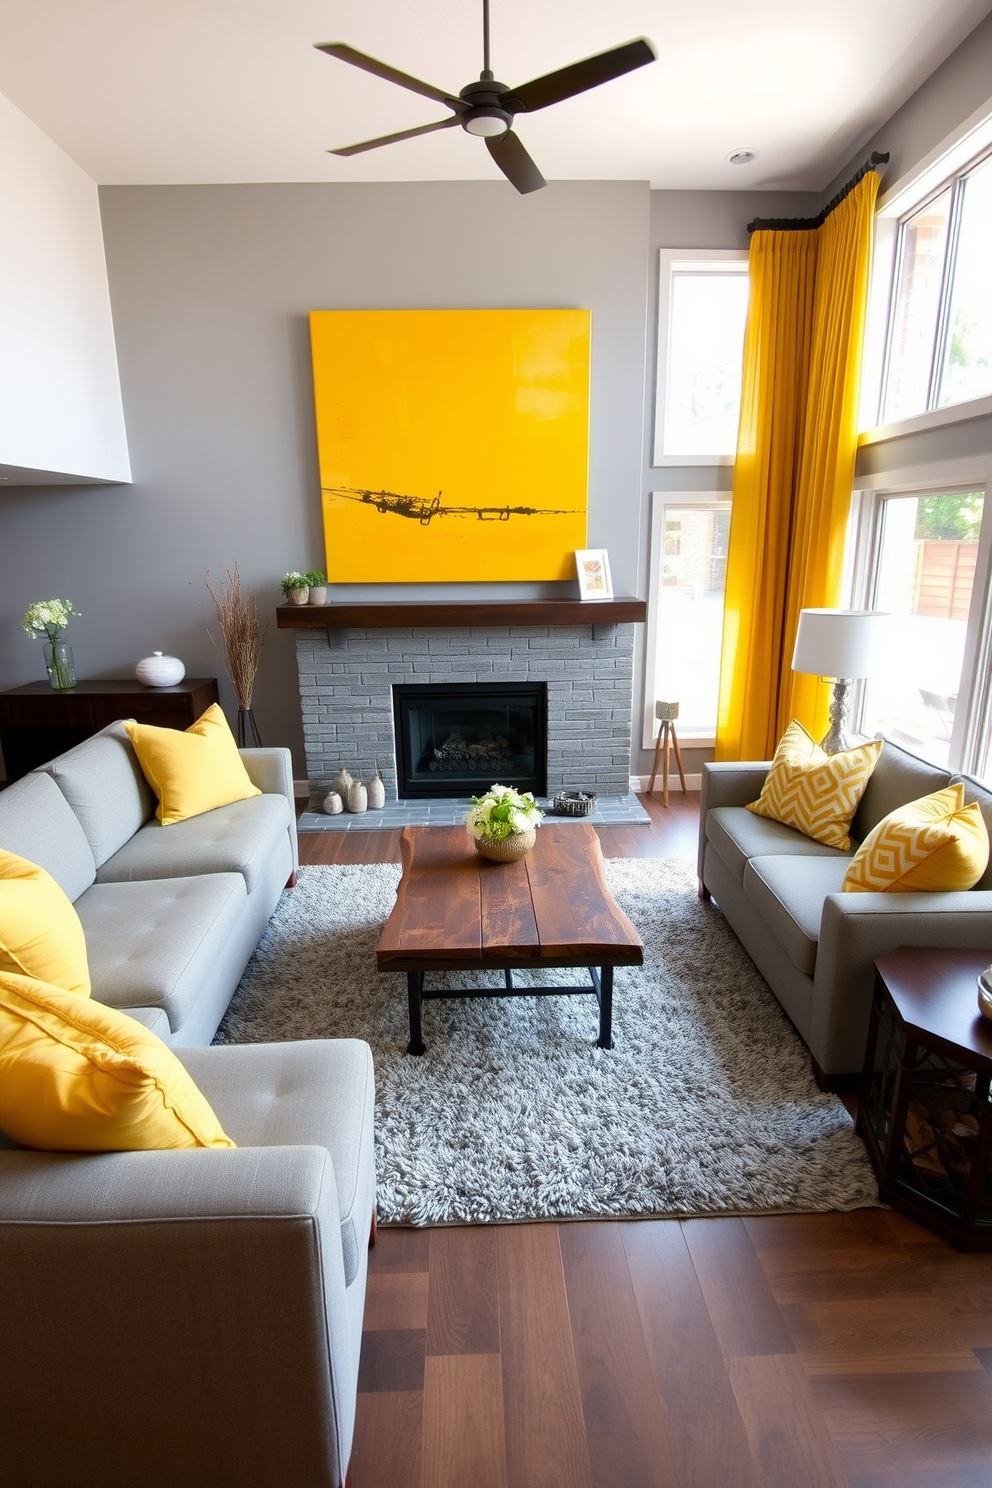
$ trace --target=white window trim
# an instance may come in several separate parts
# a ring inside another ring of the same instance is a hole
[[[859,444],[870,444],[979,416],[992,411],[992,397],[977,399],[926,412],[901,421],[880,425],[882,384],[900,221],[914,212],[943,185],[992,147],[992,96],[909,171],[882,189],[876,207],[876,217],[861,384]]]
[[[653,750],[658,729],[655,711],[656,694],[653,689],[659,655],[659,609],[664,563],[663,544],[665,506],[673,506],[705,509],[730,503],[731,492],[712,489],[705,491],[654,491],[650,493],[650,545],[644,681],[642,699],[642,748]],[[695,748],[712,748],[716,742],[713,733],[684,732],[680,722],[677,727],[680,745]]]
[[[950,770],[974,773],[992,741],[992,517],[992,507],[984,512],[962,664],[960,693],[967,698],[967,706],[956,713],[950,746]],[[869,480],[859,479],[852,511],[853,554],[851,568],[851,602],[854,607],[871,607],[877,539],[879,534],[878,509],[885,498],[946,491],[983,490],[987,503],[992,487],[992,475],[986,455],[984,461],[951,460],[938,465],[888,471]],[[862,686],[858,684],[854,716],[861,726]]]
[[[667,455],[664,450],[667,393],[670,377],[670,339],[672,271],[676,266],[706,271],[718,272],[721,265],[729,262],[748,263],[747,249],[660,249],[659,257],[655,417],[652,468],[695,467],[716,467],[734,464],[734,453],[722,455]]]

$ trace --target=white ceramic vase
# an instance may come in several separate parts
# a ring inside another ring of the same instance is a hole
[[[348,812],[357,814],[365,812],[368,805],[367,788],[360,780],[353,780],[349,788],[346,800]]]
[[[377,769],[372,777],[366,782],[367,804],[369,809],[377,810],[383,808],[385,804],[385,792],[384,783]]]
[[[179,658],[156,651],[150,656],[139,661],[135,669],[135,674],[138,681],[149,687],[165,687],[177,685],[185,677],[185,665]]]
[[[331,790],[324,799],[323,808],[326,813],[332,815],[340,814],[343,810],[343,804],[341,796],[336,790]]]

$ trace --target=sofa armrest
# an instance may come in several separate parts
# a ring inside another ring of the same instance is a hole
[[[216,1151],[192,1150],[73,1155],[22,1151],[0,1152],[0,1316],[4,1318],[0,1377],[5,1419],[5,1482],[132,1482],[135,1462],[170,1463],[170,1480],[243,1488],[284,1481],[288,1461],[293,1482],[342,1483],[350,1449],[360,1335],[346,1297],[336,1183],[330,1154],[323,1147],[287,1146]],[[73,1381],[59,1400],[59,1430],[52,1433],[40,1381],[55,1377]]]
[[[241,748],[239,752],[251,781],[265,794],[281,793],[287,798],[290,808],[290,827],[289,832],[293,855],[294,873],[299,864],[298,840],[291,754],[288,748],[282,747],[266,748]]]
[[[823,906],[815,972],[809,1043],[814,1058],[828,1074],[859,1070],[863,1061],[874,981],[874,960],[903,945],[911,946],[988,948],[992,953],[992,891],[969,891],[942,893],[835,893],[826,896]]]
[[[701,778],[697,874],[701,883],[706,839],[706,815],[711,808],[722,806],[744,806],[757,799],[761,793],[771,762],[706,762],[703,766]]]

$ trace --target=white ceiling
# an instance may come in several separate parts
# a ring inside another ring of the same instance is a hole
[[[501,179],[483,144],[456,128],[343,160],[325,150],[446,117],[445,108],[313,50],[315,41],[340,40],[446,90],[456,91],[481,70],[481,0],[0,0],[0,89],[98,183],[156,183]],[[701,0],[492,0],[492,62],[497,78],[512,86],[643,34],[655,44],[658,61],[628,76],[518,121],[516,130],[548,179],[642,179],[660,188],[821,188],[992,8],[990,0]],[[746,168],[727,165],[724,155],[740,147],[760,152]]]

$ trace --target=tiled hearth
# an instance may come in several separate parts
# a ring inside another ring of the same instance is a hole
[[[297,659],[311,800],[299,824],[305,830],[364,830],[418,823],[448,824],[462,821],[468,800],[397,800],[393,684],[535,681],[547,686],[547,797],[565,788],[597,792],[597,813],[586,820],[615,823],[646,822],[648,817],[629,790],[634,629],[625,619],[641,601],[626,601],[616,623],[606,623],[608,610],[599,606],[594,616],[575,603],[535,602],[525,605],[327,606],[318,611],[279,609],[279,625],[297,630]],[[366,780],[377,763],[386,788],[386,806],[382,811],[329,817],[320,808],[334,776],[343,766]],[[419,619],[427,611],[430,624],[389,624],[390,619]],[[492,621],[522,614],[527,623],[501,624]],[[353,619],[371,619],[371,624],[341,623]],[[449,623],[467,617],[484,623]],[[553,623],[562,617],[583,623]],[[326,628],[312,628],[327,616]],[[493,782],[480,779],[480,790]]]

